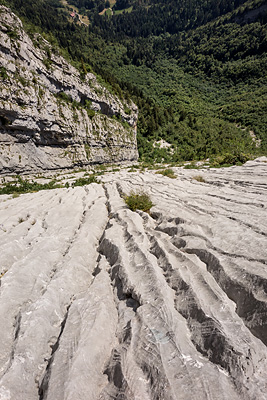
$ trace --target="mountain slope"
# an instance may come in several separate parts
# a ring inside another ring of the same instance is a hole
[[[51,42],[60,44],[82,70],[83,65],[96,71],[108,82],[119,96],[124,92],[127,97],[131,96],[139,107],[138,140],[139,152],[143,160],[172,161],[207,158],[228,152],[236,155],[236,159],[242,159],[241,153],[256,154],[265,154],[267,150],[266,118],[267,112],[266,53],[266,7],[263,0],[249,0],[245,2],[189,2],[150,2],[146,4],[130,2],[133,7],[130,13],[115,14],[109,17],[100,15],[95,7],[88,9],[90,20],[89,27],[76,25],[62,9],[58,1],[24,1],[22,5],[18,0],[4,0],[9,4],[28,21],[34,20],[39,29],[46,31]],[[163,138],[173,146],[168,149],[158,149],[152,144]],[[170,28],[169,19],[177,25],[175,29]],[[78,7],[85,7],[85,2],[79,2]],[[256,137],[256,142],[251,141],[251,134]],[[161,29],[160,33],[153,29]],[[255,143],[261,144],[255,148]],[[34,28],[31,24],[29,31]]]

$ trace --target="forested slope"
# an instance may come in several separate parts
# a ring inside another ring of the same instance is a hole
[[[144,159],[169,160],[197,159],[219,155],[227,152],[235,155],[234,162],[242,159],[241,153],[265,153],[267,149],[267,92],[266,88],[267,54],[266,4],[263,0],[235,1],[203,1],[199,2],[191,0],[138,2],[134,1],[117,1],[113,9],[127,8],[129,12],[111,16],[99,15],[99,11],[105,4],[101,2],[74,1],[70,4],[76,5],[82,12],[86,11],[90,19],[90,27],[80,26],[70,20],[68,13],[57,0],[40,1],[1,0],[0,2],[10,6],[29,24],[28,30],[33,32],[36,27],[44,31],[55,46],[60,46],[72,59],[83,73],[92,69],[104,78],[107,85],[120,95],[131,96],[140,108],[138,130],[140,156]],[[152,144],[162,138],[173,145],[167,149],[159,149]],[[261,146],[257,148],[251,138],[252,132],[261,140]]]

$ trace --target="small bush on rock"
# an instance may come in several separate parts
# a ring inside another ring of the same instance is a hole
[[[248,160],[252,158],[250,154],[240,153],[236,153],[234,154],[230,153],[226,153],[224,154],[210,159],[210,167],[225,167],[233,165],[241,165],[248,161]]]
[[[0,69],[0,76],[3,80],[7,80],[9,78],[6,68],[2,66]]]
[[[141,192],[131,192],[128,196],[124,194],[124,199],[130,210],[134,211],[139,210],[146,212],[149,212],[151,208],[154,204],[152,202],[150,198],[147,193]]]

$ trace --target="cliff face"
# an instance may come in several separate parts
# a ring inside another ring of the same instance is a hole
[[[0,173],[16,172],[26,172],[50,169],[65,168],[93,163],[100,163],[132,161],[138,158],[136,138],[137,107],[131,102],[122,101],[117,97],[111,94],[108,89],[99,84],[95,75],[88,73],[84,76],[61,56],[53,51],[50,44],[39,35],[35,35],[32,40],[25,32],[21,22],[8,8],[0,6],[0,77],[1,81],[0,102]]]

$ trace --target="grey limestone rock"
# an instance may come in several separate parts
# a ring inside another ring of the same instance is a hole
[[[1,67],[0,116],[0,173],[9,173],[30,172],[41,170],[64,168],[95,163],[103,163],[133,161],[138,158],[136,139],[137,107],[131,102],[123,101],[111,93],[103,86],[99,84],[95,75],[90,72],[82,79],[78,70],[71,65],[61,56],[54,51],[49,43],[39,35],[35,35],[33,41],[24,31],[21,21],[4,6],[0,6],[0,63]]]
[[[195,171],[176,168],[177,179],[172,179],[150,172],[143,173],[122,171],[102,176],[102,185],[94,183],[84,187],[53,190],[21,195],[17,198],[0,195],[0,252],[1,256],[0,321],[0,400],[109,400],[114,399],[139,400],[265,400],[267,391],[267,239],[266,211],[267,203],[267,159],[263,158],[238,167],[197,171],[205,178],[203,183],[194,179]],[[130,211],[125,204],[121,194],[145,188],[154,204],[150,214]]]

